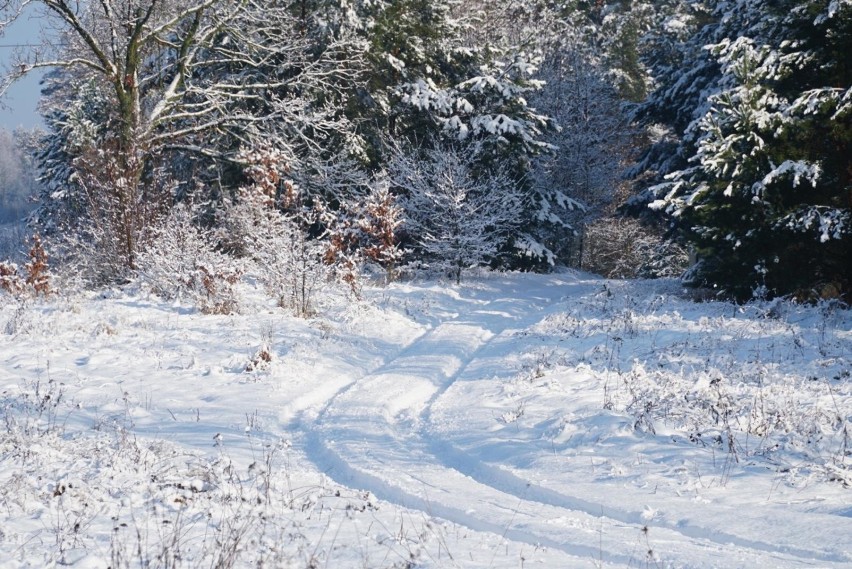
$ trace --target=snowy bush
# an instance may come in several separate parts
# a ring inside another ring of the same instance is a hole
[[[653,423],[663,423],[688,432],[691,442],[722,449],[733,462],[745,461],[759,456],[784,461],[782,451],[795,453],[807,462],[808,468],[822,471],[827,478],[852,485],[852,464],[847,457],[852,435],[852,421],[841,414],[834,398],[832,383],[836,378],[822,380],[816,377],[795,378],[774,370],[772,365],[758,363],[718,366],[720,360],[713,357],[706,370],[694,370],[684,378],[679,378],[669,370],[651,370],[637,362],[622,378],[631,398],[624,409],[636,416],[636,426],[653,431]]]
[[[277,299],[279,306],[292,310],[295,315],[305,317],[313,315],[316,311],[319,292],[328,287],[331,279],[331,269],[322,261],[325,249],[321,243],[310,239],[292,219],[282,219],[280,223],[277,246],[268,246],[259,252],[264,269],[263,277],[266,281],[268,289]]]
[[[39,296],[45,296],[51,293],[49,267],[47,254],[40,236],[36,234],[32,238],[32,244],[28,254],[29,260],[21,270],[16,264],[9,261],[0,262],[0,291],[4,291],[16,297],[20,297],[24,295]]]
[[[139,260],[139,273],[144,283],[155,293],[167,299],[189,300],[204,313],[226,314],[237,310],[239,304],[235,286],[243,271],[232,258],[214,250],[207,234],[196,226],[192,212],[188,206],[177,205],[156,229],[150,244],[141,254]]]
[[[327,248],[321,243],[309,238],[294,216],[281,213],[267,195],[254,186],[241,190],[235,203],[226,205],[220,214],[222,225],[221,233],[227,246],[245,257],[260,281],[279,306],[291,310],[295,315],[304,317],[315,313],[318,293],[328,286],[331,278],[331,268],[322,260]]]
[[[405,192],[403,203],[407,216],[406,230],[416,242],[424,260],[446,270],[458,284],[463,270],[495,262],[510,241],[514,231],[522,224],[523,198],[515,182],[505,170],[497,166],[487,170],[475,166],[474,149],[438,145],[431,149],[424,149],[419,152],[397,150],[390,168],[391,182]]]
[[[48,256],[46,252],[41,237],[37,234],[32,237],[32,245],[29,251],[29,260],[25,266],[25,283],[30,287],[34,294],[43,296],[50,293]]]
[[[20,275],[18,266],[14,263],[6,261],[0,263],[0,289],[14,296],[18,296],[23,292],[24,288],[23,280]]]
[[[45,382],[38,381],[21,385],[17,390],[4,390],[0,402],[0,410],[2,410],[6,436],[19,443],[50,434],[59,434],[62,428],[60,415],[66,390],[64,385],[52,379]],[[25,448],[19,450],[25,453]]]
[[[347,204],[343,204],[340,210],[332,211],[323,200],[315,200],[313,214],[324,229],[324,250],[322,256],[323,261],[331,270],[337,280],[346,284],[355,298],[360,298],[362,286],[362,272],[364,267],[365,259],[363,248],[363,233],[358,225],[359,217],[358,211],[352,212]]]
[[[546,360],[557,370],[567,361],[580,361],[592,371],[602,387],[604,408],[630,415],[635,430],[652,434],[665,430],[724,457],[723,483],[735,465],[766,461],[794,477],[800,471],[852,486],[852,418],[849,395],[848,344],[831,318],[848,318],[848,314],[833,315],[828,303],[819,308],[798,306],[788,301],[756,302],[733,309],[729,303],[703,304],[698,316],[688,314],[696,306],[661,294],[641,298],[628,293],[622,285],[608,283],[597,293],[564,312],[547,317],[532,329],[546,339],[569,338],[578,347],[559,352]]]
[[[363,252],[366,258],[385,269],[387,282],[394,280],[397,266],[401,261],[404,255],[404,251],[400,245],[398,233],[404,223],[404,213],[402,208],[399,204],[397,196],[391,193],[388,180],[383,175],[373,185],[370,193],[367,197],[358,220],[358,225],[365,236],[365,242],[363,246]]]
[[[664,277],[676,277],[681,275],[687,267],[689,256],[685,249],[674,243],[666,241],[652,230],[643,226],[638,220],[627,218],[608,218],[585,226],[582,256],[582,268],[609,278]]]
[[[386,283],[396,279],[398,267],[405,254],[400,242],[399,233],[404,221],[404,213],[397,196],[390,191],[389,182],[384,173],[380,173],[371,183],[369,193],[360,199],[342,203],[338,211],[333,211],[322,201],[316,201],[314,211],[319,222],[325,229],[324,239],[327,244],[324,260],[328,265],[332,266],[339,279],[348,284],[355,295],[359,297],[361,274],[365,264],[374,264],[384,270]]]

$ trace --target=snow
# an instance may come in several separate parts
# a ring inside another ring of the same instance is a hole
[[[292,318],[243,282],[241,315],[208,315],[131,290],[18,304],[7,297],[0,313],[0,407],[5,418],[0,434],[0,567],[93,567],[185,566],[360,567],[852,567],[849,436],[852,432],[852,313],[830,302],[808,308],[778,301],[742,305],[692,302],[673,281],[607,281],[577,272],[551,275],[499,274],[472,276],[458,287],[439,282],[397,283],[385,288],[364,287],[362,301],[328,298],[322,315],[309,320]],[[250,366],[262,349],[272,352],[265,366]]]
[[[834,18],[843,8],[844,6],[848,7],[852,7],[852,0],[832,0],[829,4],[827,11],[816,18],[814,22],[815,25],[820,25],[828,19]]]
[[[772,171],[765,175],[763,179],[754,185],[753,191],[756,193],[761,193],[765,190],[766,186],[770,185],[780,178],[787,176],[791,176],[794,189],[801,183],[803,178],[809,182],[811,186],[816,187],[821,173],[820,165],[798,160],[785,160],[780,166],[774,167]]]

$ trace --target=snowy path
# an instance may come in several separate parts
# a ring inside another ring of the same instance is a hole
[[[698,567],[710,560],[720,567],[802,567],[830,563],[852,566],[848,557],[793,544],[780,545],[684,522],[655,524],[651,531],[642,511],[627,510],[595,499],[595,494],[573,494],[563,485],[558,491],[524,477],[523,469],[512,471],[454,445],[442,420],[463,425],[468,408],[455,407],[455,418],[446,412],[447,401],[460,394],[458,401],[470,402],[458,385],[468,380],[488,380],[513,334],[528,327],[548,315],[548,306],[565,294],[589,293],[588,286],[555,281],[540,290],[528,292],[521,301],[506,297],[464,304],[460,313],[413,341],[396,357],[337,393],[307,428],[305,451],[318,468],[346,486],[368,490],[382,499],[437,516],[478,531],[494,532],[509,540],[565,553],[565,564],[580,562],[625,565],[654,563],[653,547],[663,551],[668,565]],[[437,404],[442,404],[441,413],[432,412]]]
[[[315,320],[294,319],[255,295],[243,314],[213,317],[144,297],[122,296],[46,304],[20,316],[10,308],[1,313],[20,331],[0,336],[0,384],[5,412],[31,409],[13,421],[37,421],[40,414],[16,395],[61,384],[66,393],[57,415],[68,435],[24,448],[13,435],[0,442],[20,455],[0,455],[0,569],[73,565],[67,546],[98,568],[109,555],[114,516],[143,521],[149,505],[189,517],[194,543],[205,544],[210,510],[232,517],[230,492],[276,488],[275,508],[256,502],[273,532],[265,551],[297,566],[425,568],[630,567],[700,568],[803,567],[852,568],[852,509],[845,477],[843,430],[852,418],[852,314],[793,307],[783,319],[766,319],[758,307],[690,303],[664,282],[605,281],[582,275],[485,275],[458,287],[406,282],[368,291],[368,303],[339,303]],[[762,438],[752,424],[734,424],[738,455],[726,451],[718,423],[706,409],[721,397],[748,410],[757,396],[779,428]],[[169,481],[153,485],[148,470],[135,468],[139,448],[160,477],[160,454],[173,457]],[[67,510],[86,518],[88,534],[79,540],[73,524],[61,540]],[[60,504],[54,491],[60,481],[73,479],[78,493]],[[656,404],[651,418],[639,423],[635,400]],[[251,371],[263,349],[271,355],[266,366]],[[246,544],[244,566],[249,566],[256,544]]]

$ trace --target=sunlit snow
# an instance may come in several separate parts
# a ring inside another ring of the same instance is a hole
[[[328,299],[323,315],[307,321],[287,316],[246,284],[241,315],[206,315],[129,290],[16,305],[7,299],[0,315],[0,383],[4,421],[0,443],[0,567],[164,566],[178,558],[182,566],[289,567],[852,567],[851,442],[852,430],[852,314],[833,303],[805,307],[779,302],[743,305],[691,302],[673,281],[605,281],[581,273],[481,275],[458,287],[426,282],[365,289],[361,302]]]

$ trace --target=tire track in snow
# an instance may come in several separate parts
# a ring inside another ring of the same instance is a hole
[[[640,513],[607,510],[603,516],[599,505],[538,486],[488,464],[446,443],[431,440],[426,429],[431,419],[431,408],[493,342],[513,326],[522,329],[545,315],[540,306],[522,306],[516,301],[508,301],[508,310],[498,311],[499,306],[486,306],[452,318],[417,338],[388,362],[338,391],[319,414],[315,425],[306,429],[305,451],[310,460],[339,483],[368,490],[381,499],[434,515],[474,530],[495,533],[513,541],[555,549],[570,555],[626,565],[638,560],[634,554],[644,523]],[[795,566],[812,564],[808,558],[820,557],[813,551],[778,551],[775,546],[727,535],[708,536],[707,529],[655,526],[655,538],[667,542],[669,554],[691,565],[711,557],[724,558],[723,566],[741,566],[744,557],[752,558],[750,563],[769,562]],[[420,427],[414,432],[399,433],[400,425],[413,422]],[[465,503],[477,506],[467,510],[457,507],[459,493],[465,494]],[[568,520],[557,527],[547,522],[558,519]],[[730,552],[731,544],[750,550]]]
[[[369,376],[383,373],[387,366],[399,358],[404,357],[411,348],[431,335],[435,333],[436,327],[424,327],[422,332],[394,351],[392,355],[385,357],[381,363],[365,370],[336,388],[327,388],[321,383],[305,393],[300,394],[298,398],[290,403],[283,412],[279,412],[279,418],[283,429],[290,432],[299,432],[307,429],[307,425],[314,423],[317,418],[325,414],[332,402],[343,396],[354,387],[364,378]],[[450,320],[459,317],[456,313]]]
[[[477,531],[494,533],[508,539],[537,547],[543,546],[587,557],[599,557],[598,547],[570,546],[544,536],[492,522],[455,507],[432,501],[428,497],[412,493],[392,484],[365,468],[356,466],[352,458],[346,458],[335,448],[334,435],[355,435],[383,436],[385,447],[398,446],[402,436],[392,428],[399,416],[418,402],[410,400],[408,405],[395,406],[376,416],[376,398],[370,397],[368,404],[352,417],[348,417],[349,424],[361,422],[361,428],[335,431],[326,426],[342,423],[339,412],[335,417],[335,405],[352,393],[388,393],[364,385],[389,376],[398,377],[400,384],[411,375],[399,375],[400,367],[411,372],[419,367],[420,372],[441,369],[434,358],[437,346],[453,346],[452,353],[443,364],[443,373],[438,373],[420,399],[421,409],[415,415],[420,417],[425,409],[445,391],[463,369],[467,368],[474,356],[501,334],[510,322],[505,322],[496,333],[463,321],[459,314],[420,336],[384,364],[338,391],[319,414],[313,428],[302,425],[306,433],[303,449],[317,467],[340,483],[368,490],[381,499],[440,517]],[[467,342],[451,342],[440,336],[453,326],[475,333],[467,335]],[[420,361],[430,356],[434,360],[424,366],[410,363],[399,364],[409,359]],[[613,557],[609,560],[628,564],[630,557],[618,558]],[[371,449],[366,448],[362,457],[374,456],[375,446]],[[471,310],[479,313],[493,318],[495,311]],[[515,496],[502,496],[508,504],[515,500]],[[423,487],[441,487],[421,480]]]
[[[324,442],[318,432],[315,430],[308,433],[306,446],[312,450],[308,454],[321,469],[338,483],[363,490],[367,490],[380,499],[406,508],[418,510],[432,516],[444,519],[474,531],[491,533],[512,541],[526,544],[536,548],[543,547],[562,551],[573,557],[598,559],[602,553],[597,547],[588,545],[572,545],[529,531],[491,521],[470,511],[430,499],[429,495],[418,495],[389,483],[385,479],[362,468],[358,468]],[[615,556],[606,554],[606,563],[616,563],[628,566],[633,558],[623,555]]]
[[[575,540],[559,539],[536,530],[534,522],[542,515],[540,505],[526,504],[525,513],[519,513],[524,499],[492,489],[435,462],[432,456],[422,452],[426,445],[395,429],[400,417],[415,404],[409,397],[408,405],[381,406],[375,396],[394,390],[387,385],[391,382],[401,384],[410,379],[411,364],[407,359],[421,360],[426,352],[434,355],[435,349],[422,346],[434,341],[436,346],[451,346],[452,356],[440,367],[435,360],[426,366],[412,365],[423,370],[438,370],[429,394],[427,389],[416,390],[423,395],[416,397],[425,407],[472,359],[499,335],[479,329],[479,333],[468,334],[467,341],[452,343],[443,334],[455,326],[476,333],[475,326],[454,319],[435,328],[373,374],[363,377],[339,393],[319,416],[316,427],[306,433],[305,452],[318,468],[339,483],[370,492],[380,499],[442,518],[475,531],[491,533],[514,542],[557,550],[574,557],[599,559],[601,553],[595,541],[588,538],[596,519],[588,519],[586,528],[575,528]],[[454,488],[463,488],[468,499],[491,509],[485,515],[453,505]],[[633,557],[628,553],[615,554],[610,552],[604,555],[605,562],[628,565]],[[352,412],[351,405],[342,405],[340,400],[350,395],[369,394]],[[553,518],[562,512],[553,511],[544,515]],[[405,479],[410,484],[393,483],[393,478],[398,482]],[[567,535],[563,528],[554,534]],[[525,524],[534,527],[526,530]],[[399,399],[391,398],[393,404]]]
[[[594,515],[596,511],[600,516],[639,528],[649,525],[640,512],[632,512],[605,507],[578,497],[568,495],[546,488],[522,478],[497,466],[490,465],[449,443],[433,440],[429,445],[429,449],[441,463],[456,470],[472,479],[512,495],[523,496],[528,500],[543,504]],[[850,563],[850,558],[818,551],[786,546],[780,546],[745,538],[732,534],[688,524],[654,521],[653,530],[664,529],[669,530],[688,538],[702,540],[722,546],[734,546],[774,554],[784,554],[801,558],[802,565],[810,565],[814,561],[825,563]]]
[[[620,510],[544,487],[505,469],[499,465],[490,464],[447,441],[430,434],[429,428],[432,423],[432,408],[470,368],[476,361],[475,355],[437,391],[421,414],[417,435],[431,454],[443,465],[485,485],[525,500],[609,519],[639,528],[647,526],[648,522],[643,516],[644,512]],[[801,558],[803,564],[808,565],[810,561],[851,564],[848,556],[786,545],[782,546],[743,537],[730,533],[689,523],[664,520],[654,522],[654,529],[665,529],[688,538],[726,546],[734,546],[772,554],[780,553]],[[496,335],[475,354],[481,354],[486,347],[500,338],[501,334]],[[524,329],[536,322],[529,321],[514,329]]]
[[[498,465],[490,464],[446,441],[430,435],[431,409],[465,373],[476,360],[475,355],[434,394],[421,414],[417,436],[431,455],[444,466],[460,473],[479,483],[524,500],[604,518],[639,528],[647,527],[648,522],[643,516],[644,512],[619,510],[546,488],[506,470]],[[786,546],[781,548],[777,545],[741,537],[736,535],[690,524],[665,521],[655,523],[654,530],[665,529],[693,540],[701,540],[723,546],[734,546],[774,554],[780,553],[801,558],[802,563],[807,565],[810,560],[833,563],[850,563],[848,557],[818,551]],[[495,334],[476,354],[481,353],[499,338],[502,334]]]
[[[434,326],[412,340],[384,362],[348,383],[328,398],[327,402],[317,414],[318,420],[328,413],[334,403],[372,376],[379,376],[395,372],[394,368],[401,359],[417,357],[421,358],[429,355],[429,350],[423,350],[422,345],[428,343],[448,327],[457,324],[463,326],[471,314],[487,315],[492,317],[502,313],[496,309],[486,310],[483,301],[470,298],[465,299],[453,298],[460,305],[472,305],[464,314],[457,312],[451,317]],[[458,373],[469,366],[473,353],[457,355],[460,360],[455,371],[449,377],[437,382],[438,387],[425,403],[427,407],[445,391],[449,388]],[[552,296],[568,283],[555,279],[546,292],[541,292],[542,297],[551,299],[559,296]],[[489,343],[507,328],[510,323],[505,323],[495,332],[489,334]],[[307,418],[303,416],[292,422],[292,426],[305,428]],[[510,297],[501,301],[517,309],[518,301]],[[530,325],[541,318],[530,318],[526,325]],[[477,352],[485,347],[484,343],[475,347]],[[481,327],[478,322],[473,322],[472,325]],[[509,294],[518,292],[513,290]]]
[[[443,465],[464,475],[482,484],[525,500],[609,519],[639,528],[649,525],[642,512],[615,509],[544,487],[496,465],[490,464],[452,444],[430,434],[429,428],[432,423],[432,408],[470,368],[476,362],[476,355],[481,353],[501,336],[502,332],[495,335],[462,366],[432,397],[420,415],[417,435],[431,454]],[[664,520],[655,522],[654,529],[665,529],[691,539],[702,540],[722,546],[734,546],[772,554],[780,553],[801,558],[802,564],[807,565],[812,561],[851,564],[848,556],[786,545],[781,546],[687,523]],[[529,320],[513,328],[522,330],[534,324],[538,320]],[[506,325],[503,332],[510,328]]]
[[[347,382],[336,390],[329,393],[324,391],[321,385],[299,398],[307,402],[302,404],[296,403],[293,418],[283,423],[284,430],[295,432],[308,429],[307,425],[326,414],[331,403],[343,396],[365,378],[382,372],[389,364],[405,354],[411,347],[434,332],[434,328],[427,330],[396,351],[394,355],[388,358],[377,366],[368,370]],[[321,409],[316,414],[316,418],[312,421],[307,415],[315,406],[310,403],[314,401],[325,401],[325,405],[321,405]]]

